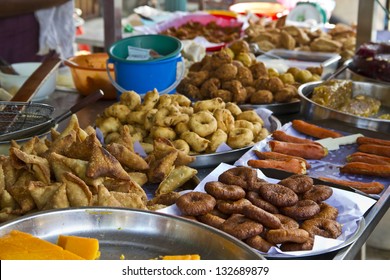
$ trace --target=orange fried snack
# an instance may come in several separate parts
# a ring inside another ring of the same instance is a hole
[[[293,156],[297,156],[306,159],[321,159],[325,157],[328,153],[327,149],[321,145],[315,144],[291,143],[272,140],[268,142],[272,151]]]
[[[282,160],[274,160],[270,159],[264,160],[248,160],[248,165],[252,167],[259,168],[272,168],[282,170],[293,173],[298,174],[306,174],[306,167],[304,162],[299,160],[295,158],[290,158],[292,159]]]
[[[326,138],[335,138],[343,136],[343,135],[339,133],[332,130],[317,126],[318,125],[311,124],[302,120],[293,120],[292,123],[292,127],[296,130],[304,134],[317,138],[321,139]]]
[[[329,178],[330,177],[319,177],[320,180],[337,184],[357,189],[365,193],[370,194],[378,194],[382,192],[384,188],[384,185],[378,182],[372,181],[374,182],[361,182],[345,180]]]

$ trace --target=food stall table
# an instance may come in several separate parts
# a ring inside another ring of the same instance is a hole
[[[306,257],[302,259],[324,259],[345,260],[349,260],[357,258],[359,252],[362,248],[370,235],[383,217],[390,206],[390,187],[387,186],[383,194],[365,215],[365,223],[364,228],[356,240],[349,245],[339,250],[324,254]],[[57,108],[53,115],[58,115],[69,108],[83,97],[79,94],[74,92],[70,92],[58,90],[51,95],[44,102]],[[115,100],[98,100],[95,104],[86,107],[78,112],[77,115],[81,128],[85,128],[89,125],[93,125],[98,114],[102,113],[105,108],[117,101]],[[285,115],[280,117],[283,123],[302,117],[298,114],[293,114],[291,115]],[[198,169],[198,175],[199,179],[202,179],[208,175],[214,168]],[[356,128],[347,126],[342,124],[344,131],[348,131],[356,133]],[[67,120],[59,124],[58,130],[60,131],[66,126]],[[370,134],[370,131],[365,131],[369,134]]]

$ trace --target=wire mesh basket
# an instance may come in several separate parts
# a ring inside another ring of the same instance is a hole
[[[0,101],[0,135],[15,132],[29,128],[45,122],[51,119],[51,115],[54,111],[54,107],[46,104],[30,102],[10,102]]]

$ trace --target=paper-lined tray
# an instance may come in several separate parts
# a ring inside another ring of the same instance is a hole
[[[333,189],[333,195],[327,200],[325,202],[337,208],[339,212],[337,221],[342,224],[342,235],[336,239],[332,239],[316,236],[313,249],[309,251],[302,251],[282,252],[279,248],[273,247],[267,252],[262,252],[266,257],[275,258],[283,258],[304,257],[318,255],[338,250],[352,243],[359,237],[363,230],[365,225],[363,215],[369,210],[372,205],[376,203],[374,199],[351,192],[334,188]],[[205,192],[204,187],[206,182],[218,180],[218,176],[223,172],[235,166],[222,163],[208,175],[204,178],[194,190],[195,191]],[[158,211],[170,214],[179,215],[181,214],[176,204]],[[266,180],[272,183],[276,183],[280,180],[267,177],[258,169],[258,177]]]
[[[308,160],[311,166],[311,168],[307,170],[307,174],[313,178],[326,177],[345,180],[365,182],[369,182],[376,181],[381,183],[385,186],[385,190],[390,184],[390,178],[384,178],[369,176],[354,174],[345,174],[339,172],[339,168],[346,163],[346,157],[351,154],[357,151],[357,144],[351,144],[347,145],[341,145],[338,150],[329,151],[329,154],[324,158],[320,160]],[[253,150],[265,151],[269,151],[268,142],[273,138],[270,136],[265,139],[257,143],[239,159],[234,164],[238,166],[248,166],[247,162],[251,159],[258,159]],[[298,132],[293,128],[291,123],[286,123],[280,129],[291,135],[303,138],[307,138],[308,137]],[[379,198],[381,195],[370,195],[375,198]],[[344,135],[349,135],[349,133],[338,131]]]

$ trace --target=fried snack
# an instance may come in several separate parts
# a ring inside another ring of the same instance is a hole
[[[130,150],[121,144],[116,143],[112,143],[106,146],[107,150],[107,151],[111,153],[123,166],[128,168],[132,170],[138,171],[147,170],[149,167],[148,163],[140,156],[136,153]]]
[[[45,205],[42,210],[56,209],[63,208],[69,208],[70,206],[67,196],[66,191],[66,187],[64,183],[62,183],[50,198]]]
[[[95,179],[104,176],[116,178],[122,180],[131,180],[131,179],[127,172],[123,168],[119,161],[105,149],[99,146],[94,146],[90,160],[87,167],[86,174],[89,177]]]
[[[195,113],[190,117],[189,122],[189,126],[192,131],[196,133],[201,137],[205,137],[213,133],[217,130],[218,124],[217,126],[217,121],[214,117],[212,113],[207,111],[200,111],[196,113]]]
[[[153,154],[158,158],[162,158],[168,153],[173,151],[177,151],[177,157],[173,164],[176,166],[187,165],[195,160],[195,157],[188,155],[189,151],[189,145],[183,140],[179,139],[174,142],[169,141],[168,139],[162,138],[155,138],[153,144],[154,142],[154,147]],[[182,150],[178,148],[174,145],[175,142],[178,146],[181,142],[184,142],[181,147],[185,150]],[[182,146],[185,145],[184,147]]]
[[[164,179],[159,185],[156,191],[156,195],[159,195],[169,193],[175,191],[193,177],[197,174],[197,170],[187,166],[183,165],[173,169]]]
[[[269,144],[271,151],[289,155],[301,157],[305,159],[321,159],[328,155],[328,150],[321,145],[315,144],[293,143],[283,142],[274,140],[270,140]]]
[[[390,164],[390,159],[389,157],[381,156],[373,154],[366,153],[360,152],[356,152],[351,154],[346,157],[347,162],[361,162],[373,164],[383,164],[385,165]]]
[[[323,180],[321,181],[329,182],[349,187],[357,189],[368,194],[378,194],[382,192],[384,188],[384,186],[382,183],[373,181],[374,182],[361,182],[346,180],[337,179],[326,177],[322,177],[322,176],[317,179]]]
[[[47,184],[51,183],[50,172],[50,168],[47,159],[38,156],[32,155],[27,154],[18,149],[11,147],[10,150],[10,157],[12,161],[14,166],[18,169],[25,169],[32,173],[32,175],[41,181]]]
[[[181,139],[185,140],[190,146],[192,150],[198,153],[204,152],[207,148],[210,142],[210,141],[200,136],[196,133],[191,131],[186,131],[180,135]]]
[[[379,145],[390,146],[390,140],[386,140],[377,138],[366,137],[362,136],[357,138],[356,142],[358,145],[367,144],[372,144]]]
[[[289,158],[291,159],[282,160],[280,159],[276,160],[272,159],[250,160],[247,162],[249,166],[257,168],[271,168],[285,171],[297,174],[306,174],[306,166],[304,162],[296,158]]]
[[[209,138],[210,143],[209,144],[207,148],[206,152],[213,153],[211,152],[216,152],[217,148],[223,143],[226,143],[228,139],[228,135],[221,129],[217,129]]]
[[[295,158],[305,163],[306,170],[311,168],[311,166],[304,158],[295,156],[292,156],[281,153],[271,151],[267,151],[263,152],[258,150],[254,150],[255,155],[260,159],[264,159],[281,160],[288,160],[294,158]]]
[[[389,157],[390,159],[390,146],[381,145],[375,144],[362,144],[358,146],[358,151],[362,152],[376,155],[380,156]]]
[[[308,123],[302,120],[293,120],[292,123],[292,127],[298,131],[304,134],[317,138],[321,139],[328,138],[335,138],[340,137],[343,135],[339,133],[329,129],[323,128],[313,124]]]
[[[249,146],[252,142],[253,144],[254,137],[253,133],[250,129],[244,128],[234,128],[229,132],[228,137],[227,143],[230,147],[234,149],[242,147]]]
[[[54,194],[59,188],[62,183],[58,182],[48,185],[42,182],[38,181],[33,181],[29,183],[28,189],[32,198],[33,198],[34,202],[38,209],[38,210],[42,210]]]
[[[157,195],[148,201],[147,204],[148,207],[155,205],[163,205],[167,206],[175,204],[178,198],[181,196],[179,192],[173,191],[174,192],[165,193]]]
[[[273,131],[271,135],[272,135],[273,139],[279,141],[295,143],[311,143],[315,144],[317,143],[311,140],[290,135],[285,132],[281,130],[275,130],[277,131]]]
[[[92,198],[92,194],[89,188],[84,181],[79,178],[73,174],[69,172],[65,172],[62,178],[62,179],[66,187],[66,192],[70,207],[82,207],[89,206],[91,202]]]
[[[371,176],[386,177],[390,177],[390,165],[368,164],[369,163],[355,162],[350,162],[341,167],[340,168],[340,172],[350,174],[359,174]]]
[[[163,181],[168,175],[174,167],[174,163],[178,155],[178,153],[175,149],[175,151],[171,151],[167,153],[164,157],[160,158],[156,158],[153,154],[149,156],[147,160],[148,160],[150,168],[147,172],[148,178],[150,182],[154,183],[158,183]]]

